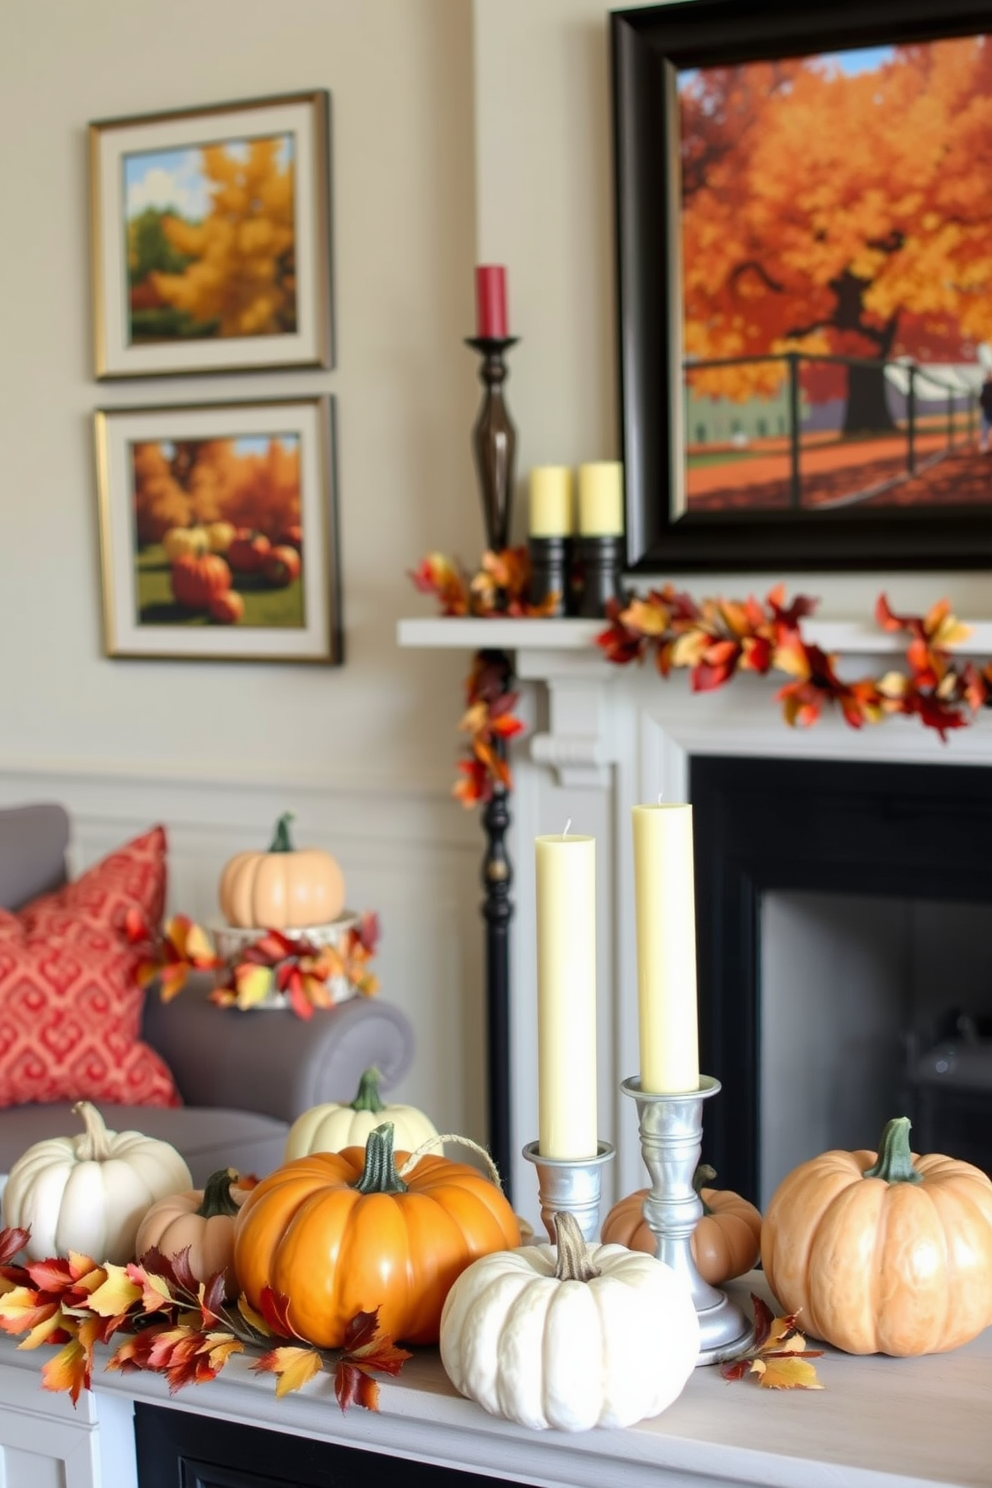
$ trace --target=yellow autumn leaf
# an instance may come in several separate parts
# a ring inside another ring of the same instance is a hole
[[[270,1351],[256,1362],[252,1368],[259,1372],[271,1372],[277,1376],[276,1393],[277,1398],[301,1388],[323,1367],[318,1351],[291,1346],[282,1346]]]
[[[69,1392],[75,1402],[84,1383],[87,1364],[87,1351],[76,1337],[67,1342],[54,1358],[46,1362],[41,1371],[43,1388],[53,1392]]]
[[[628,628],[646,635],[662,635],[668,628],[670,621],[669,612],[662,606],[655,604],[649,604],[639,599],[634,599],[631,603],[619,616],[621,623]]]
[[[878,690],[885,698],[899,698],[904,697],[908,689],[908,678],[902,673],[893,670],[886,673],[877,683]]]
[[[751,1364],[751,1371],[757,1375],[760,1387],[773,1389],[801,1389],[818,1390],[824,1388],[817,1380],[815,1368],[808,1360],[794,1356],[786,1358],[755,1358]]]
[[[801,645],[786,643],[775,648],[771,663],[773,668],[799,680],[807,680],[810,675],[809,662]]]
[[[264,1336],[272,1336],[272,1331],[261,1314],[252,1307],[242,1292],[237,1299],[238,1311],[252,1329]]]
[[[206,1335],[206,1344],[200,1348],[199,1352],[208,1356],[213,1367],[219,1371],[226,1363],[232,1354],[244,1352],[244,1344],[233,1335],[225,1332],[214,1332]]]
[[[89,1301],[89,1309],[101,1317],[114,1317],[127,1311],[142,1295],[142,1289],[129,1279],[126,1267],[115,1265],[108,1263],[106,1267],[106,1280],[92,1292]]]
[[[261,966],[238,967],[236,976],[237,982],[237,1005],[240,1010],[245,1010],[262,1001],[269,991],[272,981],[271,969]]]
[[[671,648],[671,663],[675,668],[694,667],[700,662],[713,641],[713,637],[702,630],[691,630],[677,637]]]
[[[47,1342],[53,1333],[71,1324],[63,1311],[59,1308],[53,1312],[51,1316],[35,1325],[17,1346],[19,1350],[31,1350]]]

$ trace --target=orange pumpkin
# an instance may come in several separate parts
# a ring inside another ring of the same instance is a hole
[[[885,1126],[878,1152],[831,1150],[799,1166],[783,1180],[771,1199],[762,1228],[762,1262],[771,1289],[787,1313],[801,1312],[803,1330],[852,1354],[917,1355],[950,1350],[970,1340],[992,1322],[992,1180],[972,1164],[935,1154],[919,1157],[910,1151],[908,1118],[898,1117]]]
[[[218,889],[219,905],[229,925],[237,927],[261,927],[269,929],[302,928],[330,923],[340,916],[345,902],[345,881],[340,866],[330,854],[318,848],[295,849],[288,832],[293,813],[285,813],[278,820],[271,844],[265,853],[249,850],[236,853],[223,868]]]
[[[216,554],[199,555],[189,553],[181,555],[172,565],[170,578],[173,594],[179,603],[191,609],[206,610],[217,597],[230,589],[232,580],[231,572],[225,560]]]
[[[697,1270],[707,1283],[719,1285],[752,1269],[759,1256],[762,1219],[756,1207],[736,1193],[701,1186],[717,1177],[715,1171],[707,1165],[699,1165],[693,1182],[703,1204],[704,1212],[697,1224],[690,1243]],[[655,1254],[656,1239],[642,1213],[643,1202],[649,1191],[646,1187],[631,1194],[614,1205],[603,1224],[601,1237],[602,1243],[619,1243],[629,1248]]]
[[[442,1308],[453,1281],[478,1257],[519,1245],[519,1226],[510,1204],[497,1187],[476,1169],[439,1156],[423,1156],[403,1180],[398,1172],[410,1154],[393,1151],[393,1125],[387,1122],[370,1133],[366,1147],[353,1146],[336,1153],[315,1153],[297,1158],[260,1181],[245,1203],[235,1223],[234,1265],[239,1284],[252,1307],[260,1308],[263,1289],[268,1286],[288,1299],[288,1320],[299,1335],[321,1348],[337,1348],[344,1344],[346,1325],[357,1312],[379,1310],[379,1326],[396,1340],[429,1345],[438,1341]]]
[[[170,1195],[151,1206],[139,1226],[135,1243],[135,1253],[139,1258],[153,1247],[169,1258],[175,1258],[184,1250],[188,1250],[188,1263],[193,1276],[201,1282],[222,1271],[226,1273],[228,1295],[236,1295],[237,1287],[233,1270],[234,1220],[250,1189],[237,1187],[238,1173],[230,1168],[213,1173],[203,1190],[190,1190]]]

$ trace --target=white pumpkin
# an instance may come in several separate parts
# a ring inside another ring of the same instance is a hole
[[[372,1066],[362,1074],[356,1099],[349,1104],[327,1103],[313,1107],[296,1119],[288,1133],[285,1150],[285,1161],[318,1152],[338,1152],[349,1146],[365,1146],[370,1132],[385,1121],[393,1123],[395,1147],[412,1152],[438,1136],[437,1129],[427,1116],[412,1106],[383,1103],[379,1091],[379,1071]]]
[[[186,1162],[171,1144],[133,1131],[115,1132],[107,1129],[99,1111],[86,1101],[72,1107],[84,1122],[85,1132],[79,1136],[49,1138],[33,1145],[13,1164],[2,1198],[4,1225],[31,1229],[25,1252],[34,1261],[78,1251],[100,1263],[124,1264],[134,1259],[134,1245],[140,1222],[152,1204],[165,1196],[192,1188],[192,1178]]]
[[[595,1426],[622,1427],[660,1413],[677,1398],[693,1371],[700,1349],[700,1325],[687,1284],[671,1267],[652,1256],[614,1244],[587,1246],[572,1214],[555,1215],[557,1243],[489,1254],[472,1263],[454,1282],[443,1308],[440,1326],[441,1361],[455,1388],[490,1412],[532,1429],[584,1430]]]

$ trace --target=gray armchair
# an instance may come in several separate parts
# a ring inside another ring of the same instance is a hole
[[[280,1164],[289,1125],[302,1112],[318,1102],[352,1100],[362,1071],[375,1064],[386,1091],[403,1076],[413,1059],[413,1030],[404,1012],[380,998],[349,1000],[304,1021],[284,1009],[244,1013],[209,1003],[209,978],[193,978],[178,998],[164,1005],[153,987],[146,998],[143,1036],[169,1065],[185,1104],[176,1108],[100,1104],[101,1113],[112,1130],[135,1129],[170,1142],[183,1154],[198,1185],[213,1171],[226,1165],[261,1176]],[[61,805],[41,803],[0,810],[0,907],[14,910],[65,882],[65,858],[71,823]],[[0,1108],[0,1172],[5,1173],[26,1147],[43,1138],[73,1134],[79,1125],[68,1104],[33,1104]]]

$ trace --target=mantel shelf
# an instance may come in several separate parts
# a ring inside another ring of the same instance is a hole
[[[489,619],[462,617],[401,618],[397,631],[398,644],[403,648],[532,650],[579,652],[593,649],[596,636],[604,630],[606,621],[578,619]],[[803,627],[806,638],[829,653],[844,656],[896,655],[905,653],[908,638],[904,632],[887,633],[868,621],[808,620]],[[972,631],[966,642],[955,648],[955,655],[992,657],[992,621],[966,622]]]

